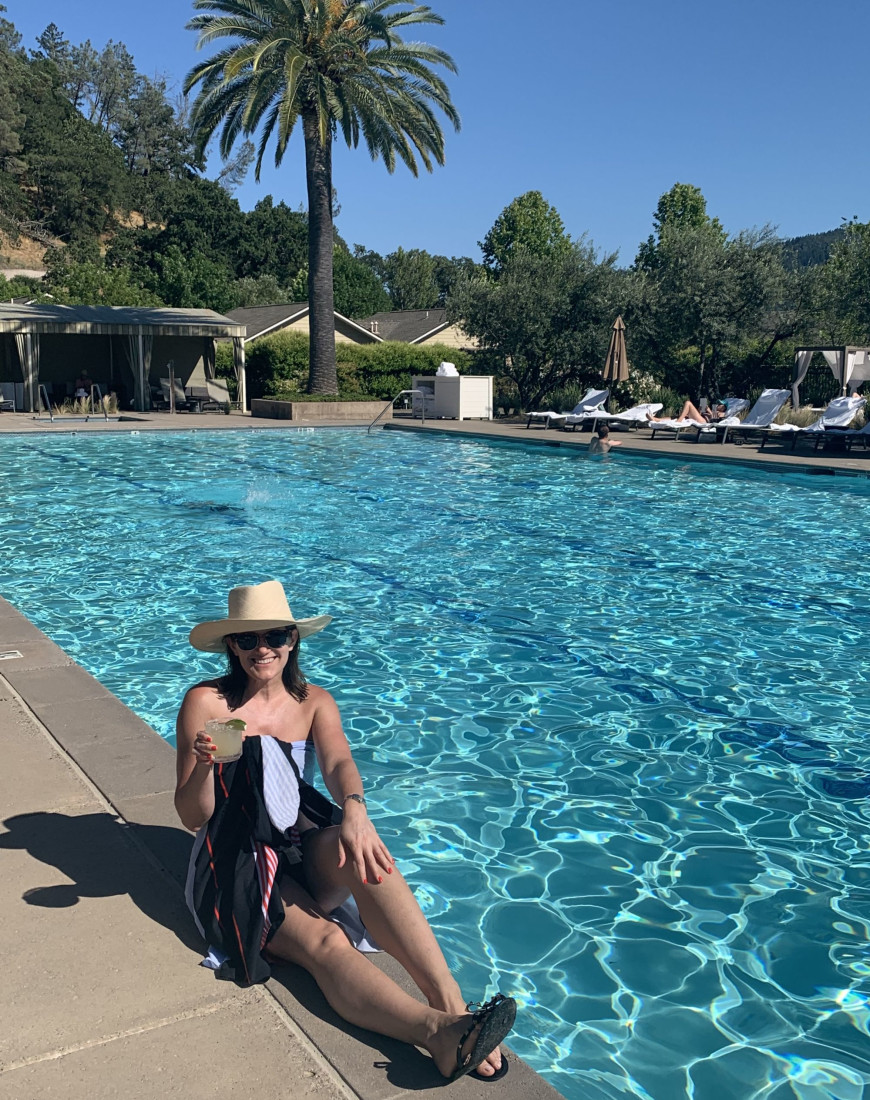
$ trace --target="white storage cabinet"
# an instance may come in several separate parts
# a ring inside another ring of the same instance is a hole
[[[420,395],[412,394],[414,417],[420,417],[422,408],[426,418],[475,419],[493,420],[493,376],[460,375],[456,376],[412,376],[412,388],[423,391],[422,403]]]

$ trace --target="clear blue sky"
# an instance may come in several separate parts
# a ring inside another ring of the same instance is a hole
[[[463,124],[460,134],[447,134],[447,166],[415,180],[402,166],[391,176],[361,148],[352,153],[337,147],[333,177],[342,209],[337,225],[344,239],[386,253],[399,246],[480,258],[477,245],[506,203],[526,190],[537,189],[557,208],[572,236],[587,233],[602,252],[619,250],[621,263],[632,261],[638,243],[648,235],[658,196],[678,181],[698,185],[729,233],[771,222],[784,237],[836,228],[843,216],[870,220],[870,97],[867,90],[865,55],[870,35],[870,0],[658,0],[536,0],[429,0],[447,25],[418,28],[415,35],[443,47],[460,65],[450,84]],[[184,29],[193,8],[182,0],[150,0],[146,5],[110,0],[4,0],[27,45],[52,20],[72,42],[123,40],[141,72],[165,74],[177,88],[196,58],[194,35]],[[246,210],[267,193],[295,207],[305,201],[301,133],[288,150],[282,170],[265,167],[260,185],[250,178],[236,193]]]

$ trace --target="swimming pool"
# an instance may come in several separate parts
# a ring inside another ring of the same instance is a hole
[[[810,478],[615,456],[609,460],[398,433],[286,431],[0,438],[0,592],[167,738],[184,687],[219,668],[219,660],[188,648],[189,625],[223,614],[229,585],[280,577],[296,614],[334,613],[334,625],[303,647],[303,668],[337,696],[384,837],[410,879],[469,997],[499,988],[522,1000],[514,1047],[569,1098],[859,1098],[870,1077],[870,905],[868,564],[864,528],[870,485],[865,479]]]

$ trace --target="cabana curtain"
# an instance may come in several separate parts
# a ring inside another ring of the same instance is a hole
[[[133,377],[134,393],[134,408],[140,411],[147,411],[150,407],[150,392],[147,381],[149,377],[153,342],[153,336],[140,335],[128,335],[125,344],[125,352],[130,365]]]
[[[799,406],[799,386],[807,374],[814,352],[810,350],[796,352],[792,381],[792,405],[796,410]]]
[[[863,382],[870,380],[870,348],[845,347],[826,347],[800,348],[796,350],[792,378],[792,403],[794,408],[799,408],[799,386],[806,376],[814,354],[821,353],[828,364],[834,377],[838,381],[841,395],[846,395],[848,391],[858,389]]]
[[[234,369],[238,383],[238,399],[242,412],[247,408],[246,386],[246,365],[245,342],[243,337],[233,337],[233,347]]]
[[[15,340],[20,363],[24,388],[24,411],[39,413],[38,387],[40,352],[40,342],[38,334],[26,333],[15,333]]]

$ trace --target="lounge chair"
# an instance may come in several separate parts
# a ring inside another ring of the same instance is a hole
[[[174,398],[174,405],[176,410],[189,408],[189,403],[183,387],[177,379],[173,383],[172,389],[170,392],[170,380],[162,377],[159,381],[166,408],[170,408],[170,393]]]
[[[584,419],[592,419],[592,432],[596,431],[599,422],[609,425],[613,424],[638,427],[648,425],[648,415],[655,415],[663,407],[661,403],[649,403],[635,406],[621,413],[611,414],[598,409],[589,416],[581,417],[569,416],[566,421],[566,428],[570,426],[574,430]]]
[[[849,430],[839,433],[845,441],[847,451],[851,450],[852,443],[859,442],[864,444],[865,450],[870,444],[870,420],[863,428],[856,430]]]
[[[222,408],[227,404],[232,404],[227,382],[221,379],[208,379],[206,385],[211,400],[216,403]]]
[[[16,412],[15,393],[15,383],[0,383],[0,411],[9,411]]]
[[[722,431],[722,443],[727,442],[729,434],[738,436],[747,435],[753,431],[759,432],[770,427],[781,409],[791,394],[791,390],[770,388],[764,390],[743,420],[729,414],[724,420],[699,428],[699,436],[710,433],[715,433],[717,439]]]
[[[550,411],[528,413],[527,430],[533,421],[542,421],[545,429],[549,428],[555,420],[567,420],[570,416],[582,420],[590,417],[593,412],[603,406],[609,395],[609,389],[601,390],[590,389],[571,412],[557,413]]]
[[[865,398],[861,396],[839,397],[832,400],[819,418],[805,429],[791,424],[772,424],[762,432],[761,451],[770,437],[791,438],[791,449],[794,450],[798,439],[804,437],[814,440],[814,450],[823,442],[827,431],[831,429],[846,429],[865,402]]]
[[[696,441],[700,438],[701,432],[713,431],[717,425],[713,424],[699,424],[696,420],[687,419],[671,419],[652,422],[648,425],[652,431],[652,439],[655,439],[657,433],[663,431],[673,432],[677,439],[683,431],[692,430],[696,431]],[[749,407],[749,403],[746,399],[728,397],[721,400],[720,404],[725,404],[727,411],[726,417],[717,424],[724,423],[724,419],[732,420],[732,424],[737,424],[736,414]]]
[[[201,412],[210,411],[223,411],[227,404],[232,403],[226,382],[218,380],[206,380],[205,385],[190,385],[185,391],[188,403],[194,407],[195,411]]]

